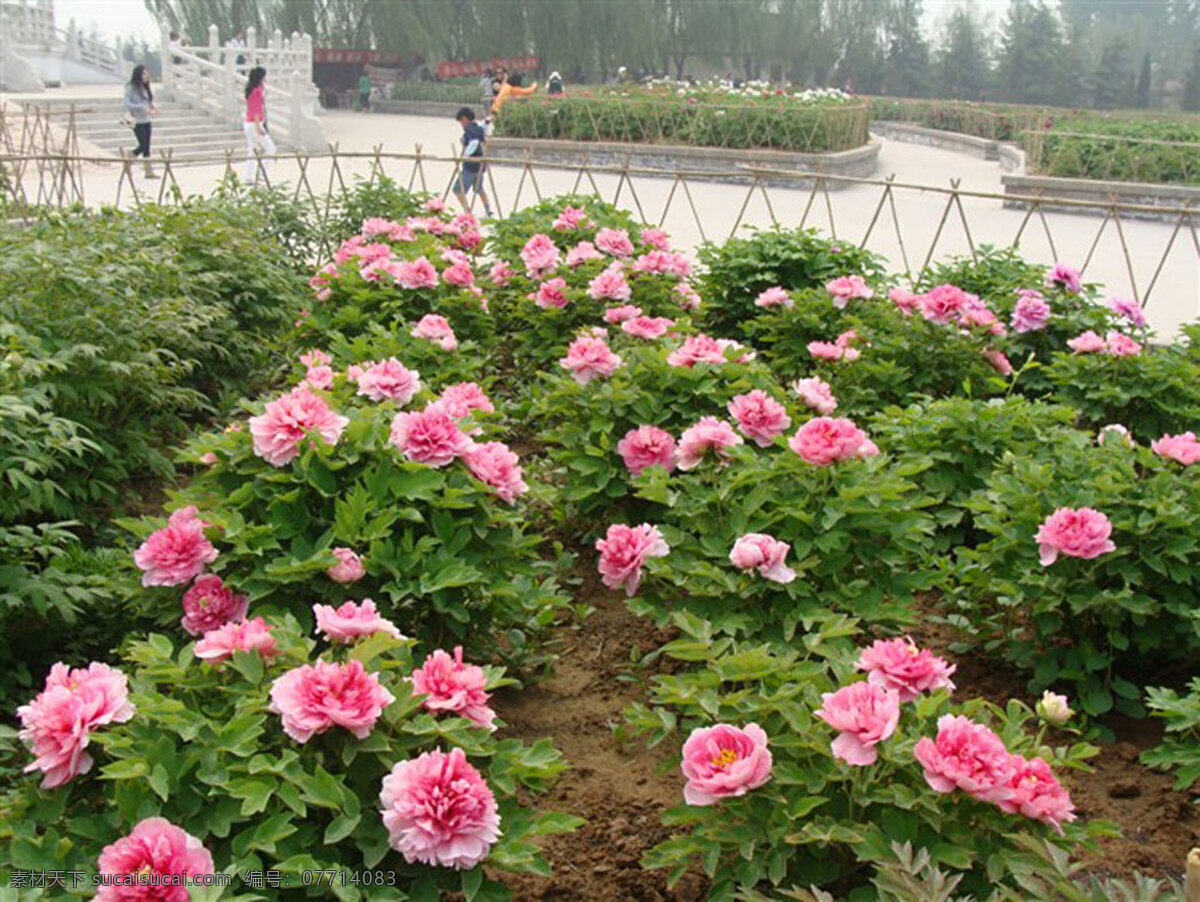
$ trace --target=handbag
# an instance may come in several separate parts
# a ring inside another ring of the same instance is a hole
[[[137,125],[136,121],[129,112],[124,112],[119,119],[119,123],[123,126],[132,129]]]

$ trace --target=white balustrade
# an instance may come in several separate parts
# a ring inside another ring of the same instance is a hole
[[[276,139],[300,149],[324,149],[324,132],[316,116],[318,91],[312,81],[312,37],[295,33],[287,37],[277,30],[260,45],[259,36],[253,26],[245,31],[245,47],[220,42],[219,29],[214,25],[209,27],[206,44],[186,47],[171,46],[169,29],[162,27],[163,92],[170,98],[204,110],[228,121],[240,121],[244,110],[244,86],[252,67],[261,66],[269,72],[264,84],[269,126]]]

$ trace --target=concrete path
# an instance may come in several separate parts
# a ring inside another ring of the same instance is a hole
[[[999,195],[1002,191],[999,165],[949,151],[883,139],[876,178],[896,177],[893,193],[894,205],[880,205],[885,188],[878,184],[856,185],[824,194],[773,187],[751,195],[748,186],[689,182],[691,201],[670,179],[637,177],[623,185],[617,174],[595,175],[595,186],[608,201],[618,194],[619,203],[671,232],[677,247],[691,251],[704,240],[723,240],[736,226],[770,225],[772,214],[785,225],[803,224],[866,246],[884,255],[894,271],[918,273],[926,262],[969,253],[971,245],[1009,245],[1019,233],[1021,252],[1027,259],[1049,265],[1059,260],[1084,269],[1085,280],[1102,284],[1107,295],[1144,298],[1152,325],[1163,338],[1175,334],[1180,324],[1200,318],[1200,242],[1192,231],[1165,223],[1140,221],[1106,222],[1099,216],[1053,213],[1029,218],[1024,211],[1004,208],[996,198],[962,198],[962,212],[955,204],[939,230],[950,196],[932,189],[949,189],[952,177],[963,190]],[[449,159],[458,147],[459,127],[453,119],[330,111],[322,113],[327,139],[341,151],[369,155],[339,162],[342,179],[369,173],[375,148],[385,153],[412,154],[418,146],[422,154]],[[535,184],[516,167],[493,166],[491,176],[499,209],[504,212],[571,189],[591,190],[591,183],[574,173],[535,167]],[[411,161],[383,159],[383,170],[401,184],[446,194],[454,173],[452,162],[425,161],[418,172]],[[88,203],[112,203],[117,196],[119,165],[88,165],[85,176],[85,198]],[[192,166],[178,170],[178,186],[186,193],[207,193],[225,172],[223,166]],[[326,191],[339,182],[327,158],[309,161],[303,173],[314,192]],[[280,159],[270,166],[270,180],[296,184],[302,169],[295,159]],[[161,186],[138,178],[137,187],[155,197]],[[75,95],[118,97],[112,86]],[[128,184],[121,185],[121,206],[132,202]],[[231,161],[240,172],[240,158]]]

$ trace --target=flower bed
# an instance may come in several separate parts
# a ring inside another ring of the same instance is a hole
[[[534,96],[506,105],[499,120],[498,135],[511,138],[552,139],[586,142],[625,142],[818,153],[844,151],[863,146],[868,142],[869,107],[837,92],[806,92],[794,94],[760,88],[742,92],[659,87],[599,91],[591,95]]]
[[[583,198],[555,198],[521,214],[488,235],[435,201],[404,217],[368,216],[312,276],[310,307],[289,330],[285,382],[196,437],[182,454],[195,471],[165,502],[165,516],[123,520],[132,537],[119,576],[144,622],[104,661],[74,658],[38,674],[15,715],[20,730],[0,730],[0,871],[75,870],[127,883],[139,876],[231,878],[238,893],[272,873],[298,897],[467,899],[530,895],[528,880],[549,871],[538,837],[581,827],[570,811],[547,812],[542,793],[568,765],[547,736],[506,724],[562,634],[562,670],[579,683],[578,655],[614,656],[602,680],[624,715],[579,713],[594,735],[573,750],[584,772],[607,741],[596,726],[619,722],[618,739],[644,739],[676,766],[642,797],[636,841],[624,834],[615,855],[715,899],[792,891],[932,898],[930,887],[1041,898],[1125,891],[1110,883],[1084,888],[1070,860],[1117,830],[1077,803],[1109,714],[1143,715],[1147,688],[1167,686],[1200,645],[1187,599],[1194,595],[1200,446],[1186,419],[1200,407],[1200,360],[1192,347],[1150,345],[1141,309],[1099,296],[1066,264],[1047,270],[986,250],[977,262],[953,261],[929,285],[899,285],[878,259],[808,232],[766,232],[706,250],[701,265],[629,214]],[[1146,761],[1194,780],[1194,697],[1150,688],[1149,707],[1170,720],[1172,739]],[[575,619],[627,605],[640,641],[590,649]],[[1003,661],[1017,682],[998,701],[974,697],[971,662]],[[1171,374],[1170,390],[1152,394],[1148,382]]]

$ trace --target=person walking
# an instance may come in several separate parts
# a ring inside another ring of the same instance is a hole
[[[359,101],[360,111],[365,112],[369,112],[373,85],[370,77],[364,69],[363,73],[359,80]]]
[[[454,116],[462,128],[463,161],[461,171],[455,182],[453,190],[464,210],[471,210],[466,193],[472,191],[478,195],[483,204],[486,217],[491,219],[493,215],[488,198],[483,186],[484,165],[480,160],[484,155],[484,147],[486,140],[485,129],[476,121],[474,111],[468,107],[461,107]]]
[[[144,157],[145,169],[144,174],[147,179],[157,179],[150,157],[151,144],[152,117],[158,112],[153,99],[153,93],[150,82],[150,72],[146,66],[140,64],[134,67],[124,96],[124,106],[134,122],[133,129],[138,146],[133,150],[133,157]]]
[[[245,182],[256,182],[259,165],[257,155],[261,152],[262,156],[271,157],[276,153],[276,147],[269,133],[265,103],[264,86],[266,71],[264,67],[256,66],[250,71],[244,91],[246,102],[244,129],[247,145],[247,156],[243,176]]]

